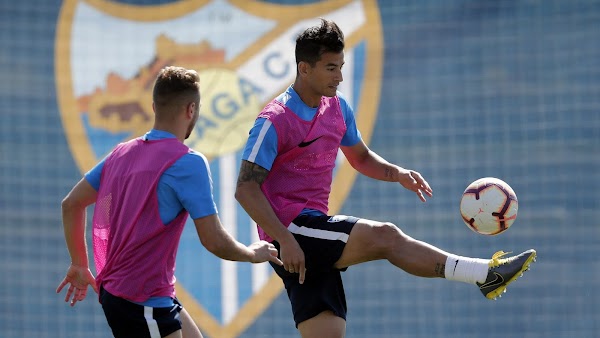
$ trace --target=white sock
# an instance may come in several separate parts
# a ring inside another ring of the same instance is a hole
[[[473,258],[458,256],[450,254],[448,255],[445,267],[445,279],[452,280],[473,284],[477,282],[482,283],[486,280],[488,272],[490,259],[485,259]]]

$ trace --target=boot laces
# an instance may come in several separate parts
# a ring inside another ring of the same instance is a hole
[[[492,268],[508,263],[511,260],[508,258],[501,258],[511,253],[513,252],[511,252],[497,251],[492,257],[492,258],[489,263],[489,267]]]

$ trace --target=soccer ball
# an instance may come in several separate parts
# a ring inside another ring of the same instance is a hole
[[[513,223],[517,217],[518,205],[517,196],[511,187],[505,182],[497,178],[490,177],[486,177],[477,180],[470,184],[465,190],[462,196],[460,204],[460,211],[465,224],[472,230],[480,234],[487,235],[497,235],[507,230]]]

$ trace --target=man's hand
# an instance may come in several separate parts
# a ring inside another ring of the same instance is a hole
[[[87,287],[90,285],[97,294],[98,292],[95,279],[89,268],[71,264],[65,277],[56,290],[56,293],[60,293],[63,288],[68,284],[69,284],[65,298],[65,302],[70,302],[70,306],[74,306],[77,302],[85,299],[87,292]]]
[[[424,194],[432,198],[432,190],[427,182],[421,175],[421,174],[413,170],[401,169],[400,168],[400,172],[398,181],[403,187],[416,193],[419,198],[422,202],[426,201]]]
[[[269,242],[263,241],[259,241],[249,245],[248,248],[254,252],[254,256],[250,263],[261,263],[266,261],[270,261],[278,265],[283,265],[282,261],[278,257],[278,252],[275,246]]]
[[[305,264],[305,258],[304,253],[300,246],[293,236],[290,236],[290,238],[284,242],[279,242],[280,246],[280,256],[285,270],[291,273],[299,273],[299,283],[302,284],[304,283],[306,271]]]

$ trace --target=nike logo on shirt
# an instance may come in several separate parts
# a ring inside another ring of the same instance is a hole
[[[312,140],[306,142],[302,142],[297,146],[300,147],[306,147],[308,146],[323,136],[320,136]]]

